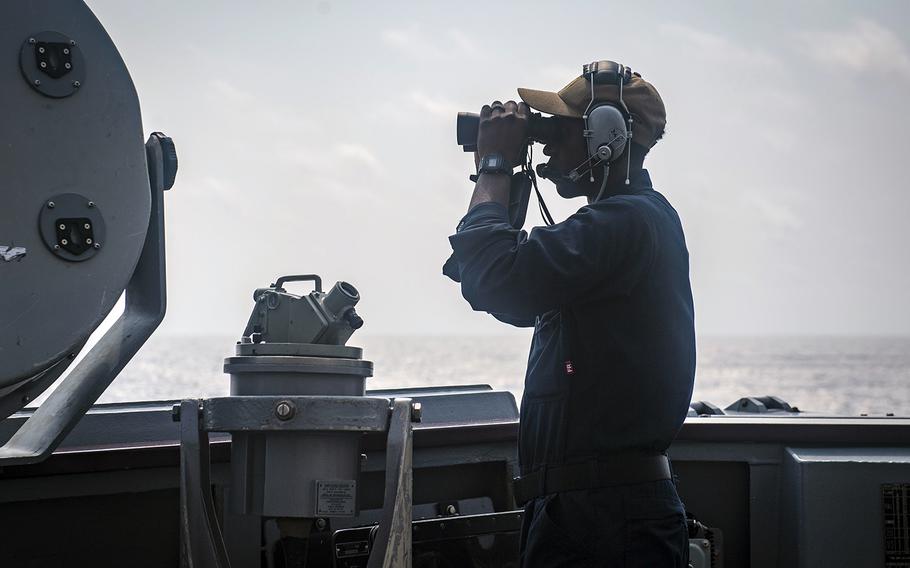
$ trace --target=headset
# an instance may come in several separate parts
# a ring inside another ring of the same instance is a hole
[[[588,172],[593,183],[593,168],[600,164],[604,164],[604,178],[595,202],[601,198],[606,187],[610,164],[616,161],[628,147],[632,137],[632,117],[623,99],[623,87],[633,78],[631,69],[621,64],[611,61],[600,61],[583,66],[583,75],[589,82],[591,89],[591,99],[582,118],[585,122],[584,135],[587,141],[588,159],[569,174],[579,177]],[[612,84],[618,87],[618,103],[606,102],[595,103],[595,86],[599,84]],[[629,175],[631,152],[627,152],[627,163],[625,184],[630,185]]]
[[[599,164],[604,166],[604,176],[602,184],[595,201],[600,200],[606,188],[610,165],[619,159],[627,149],[632,137],[632,116],[623,99],[623,88],[631,79],[633,74],[631,69],[621,64],[611,61],[598,61],[583,66],[582,75],[590,84],[591,96],[589,103],[582,116],[588,156],[584,161],[561,178],[574,182],[586,174],[590,175],[590,181],[594,182],[593,171]],[[618,102],[595,101],[595,85],[616,84],[619,92]],[[630,185],[629,175],[631,152],[627,152],[627,163],[625,184]],[[545,168],[538,168],[538,173],[543,177],[553,177]]]

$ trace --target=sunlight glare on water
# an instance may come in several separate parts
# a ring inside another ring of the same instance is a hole
[[[864,413],[910,415],[910,337],[798,337],[727,338],[699,337],[697,378],[693,400],[707,400],[723,408],[744,396],[776,395],[806,411],[854,415]],[[376,374],[368,380],[368,389],[483,383],[499,390],[509,390],[520,400],[530,335],[518,334],[506,336],[355,336],[350,344],[364,347],[364,357],[374,362]],[[205,336],[154,336],[99,400],[103,402],[170,399],[227,395],[229,381],[222,371],[223,358],[233,353],[234,340],[229,337]]]

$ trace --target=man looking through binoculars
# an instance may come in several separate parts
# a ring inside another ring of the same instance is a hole
[[[693,386],[695,363],[694,316],[688,270],[688,254],[679,218],[666,198],[654,190],[642,160],[664,133],[664,104],[654,87],[622,65],[603,60],[583,67],[583,74],[557,93],[520,89],[521,103],[496,101],[481,110],[476,129],[476,183],[469,210],[450,239],[453,254],[444,272],[461,284],[462,294],[475,310],[488,312],[511,325],[535,327],[522,398],[519,449],[520,475],[515,484],[516,499],[525,505],[521,566],[686,566],[688,541],[683,507],[677,494],[665,453],[687,414]],[[524,160],[532,142],[543,142],[548,162],[538,167],[538,174],[554,182],[562,198],[585,196],[589,203],[562,222],[521,232],[515,196],[521,180],[533,176]],[[531,108],[553,116],[547,119],[532,113]]]

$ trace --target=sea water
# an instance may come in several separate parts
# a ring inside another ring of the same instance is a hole
[[[852,415],[864,413],[910,415],[910,337],[699,337],[694,400],[706,400],[722,408],[745,396],[775,395],[805,411]],[[383,336],[355,335],[349,343],[364,348],[364,358],[374,362],[374,376],[368,380],[368,389],[437,385],[488,384],[495,389],[512,391],[520,401],[530,335],[523,333],[504,336]],[[99,402],[114,402],[220,396],[228,394],[228,377],[222,372],[223,358],[232,355],[236,338],[225,336],[179,336],[154,335],[102,396]]]

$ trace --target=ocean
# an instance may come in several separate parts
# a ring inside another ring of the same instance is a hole
[[[848,415],[893,413],[910,416],[910,337],[701,337],[698,341],[698,363],[693,400],[705,400],[723,408],[744,396],[775,395],[805,411]],[[520,401],[530,335],[523,333],[504,336],[354,336],[349,343],[364,348],[364,358],[374,362],[374,377],[368,379],[368,389],[425,385],[488,384],[497,389],[512,391]],[[228,377],[222,371],[223,357],[232,355],[236,337],[154,335],[102,396],[99,402],[115,402],[217,396],[228,394]]]

